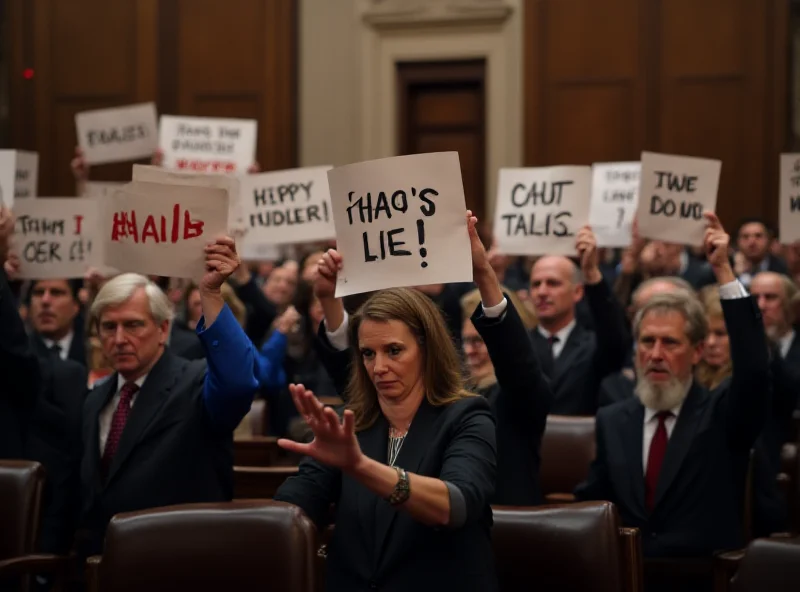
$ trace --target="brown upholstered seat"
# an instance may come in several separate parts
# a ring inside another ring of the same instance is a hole
[[[541,448],[542,463],[540,473],[543,493],[548,503],[566,503],[574,500],[573,491],[577,485],[584,481],[588,474],[589,467],[595,456],[595,417],[581,417],[550,415],[548,417]]]
[[[298,467],[286,467],[282,466],[266,467],[243,467],[235,466],[234,471],[234,499],[265,499],[272,498],[277,490],[287,478],[298,473]]]
[[[737,573],[734,577],[730,587],[733,592],[795,592],[800,589],[800,538],[793,539],[756,539],[747,547]]]
[[[234,441],[234,466],[272,466],[277,464],[280,454],[280,449],[277,443],[277,438],[264,436],[254,436],[246,438],[236,438]]]
[[[582,502],[568,505],[528,508],[494,507],[494,523],[492,537],[496,566],[501,592],[519,592],[521,583],[528,582],[531,590],[539,592],[635,592],[641,589],[642,564],[637,529],[622,529],[617,509],[609,502]]]
[[[37,462],[14,460],[1,460],[0,465],[0,590],[6,583],[20,581],[22,590],[28,590],[29,581],[19,580],[24,576],[36,573],[55,573],[59,578],[64,575],[68,567],[67,558],[53,555],[35,554],[37,543],[41,512],[42,496],[45,480],[45,471],[43,466]]]
[[[277,590],[293,592],[312,592],[315,584],[315,557],[317,539],[315,527],[299,509],[292,505],[266,501],[239,501],[217,504],[190,504],[117,515],[111,521],[107,532],[104,553],[101,559],[92,561],[97,571],[96,577],[87,578],[102,591],[125,592],[173,592],[177,590]]]

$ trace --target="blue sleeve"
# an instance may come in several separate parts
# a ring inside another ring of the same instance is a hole
[[[278,331],[274,331],[268,340],[262,347],[260,351],[259,370],[259,382],[262,387],[274,389],[279,389],[284,387],[286,383],[286,377],[283,367],[288,341],[287,336]]]
[[[226,304],[213,324],[209,327],[205,327],[205,319],[201,318],[197,326],[197,333],[206,353],[207,367],[203,395],[206,410],[213,425],[222,431],[233,431],[249,411],[258,388],[259,358],[257,351]]]

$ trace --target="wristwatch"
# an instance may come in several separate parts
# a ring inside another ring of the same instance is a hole
[[[404,503],[410,497],[410,481],[405,470],[399,467],[394,467],[398,475],[398,481],[391,495],[386,500],[392,505],[398,505]]]

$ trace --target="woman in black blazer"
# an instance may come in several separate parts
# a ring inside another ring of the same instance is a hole
[[[355,361],[345,397],[348,406],[340,418],[333,409],[324,407],[312,393],[299,384],[290,388],[296,406],[313,432],[314,440],[307,444],[279,439],[281,447],[309,457],[301,463],[299,474],[287,480],[273,498],[299,506],[320,528],[326,525],[334,504],[335,530],[328,552],[326,586],[327,591],[387,590],[408,592],[452,590],[491,592],[497,589],[490,535],[492,516],[489,502],[494,490],[496,467],[495,424],[487,401],[464,390],[458,355],[438,309],[424,294],[412,289],[390,289],[373,294],[349,322],[349,337]],[[319,268],[326,286],[332,295],[341,259],[334,252],[326,254]]]

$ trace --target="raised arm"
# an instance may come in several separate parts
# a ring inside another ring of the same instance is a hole
[[[484,341],[503,397],[509,397],[513,405],[521,410],[519,421],[524,423],[532,432],[543,433],[553,396],[549,383],[543,373],[529,335],[512,302],[502,293],[502,289],[475,228],[477,219],[468,212],[468,226],[471,244],[473,267],[473,277],[481,296],[481,302],[470,319]]]
[[[463,402],[464,409],[452,431],[452,435],[445,451],[443,465],[438,478],[407,473],[410,494],[405,501],[396,505],[397,509],[407,512],[414,520],[426,525],[456,528],[481,518],[482,512],[493,493],[496,470],[496,445],[495,424],[486,399],[475,397]],[[289,451],[309,456],[325,466],[336,468],[383,499],[390,498],[399,482],[401,471],[367,457],[360,449],[354,427],[354,414],[347,409],[341,419],[332,408],[323,406],[314,395],[299,385],[292,385],[290,389],[296,405],[314,433],[314,439],[309,445],[283,439],[277,443]],[[452,489],[460,506],[451,505]]]
[[[32,348],[9,284],[4,265],[9,252],[9,241],[14,230],[15,220],[10,211],[3,207],[0,211],[0,259],[3,263],[0,267],[0,347],[0,372],[3,377],[4,385],[0,390],[0,395],[15,404],[28,408],[33,408],[39,388],[39,371],[38,360]]]
[[[237,296],[248,308],[245,330],[246,333],[254,343],[261,343],[278,315],[277,309],[266,297],[257,284],[253,275],[245,265],[240,265],[228,280],[234,288]]]
[[[314,346],[322,364],[330,376],[339,395],[344,397],[349,377],[352,356],[348,346],[348,317],[342,299],[335,297],[335,288],[338,271],[342,265],[342,257],[335,249],[329,249],[318,262],[318,273],[314,285],[314,292],[323,310],[324,319],[318,330]]]
[[[586,298],[593,318],[597,343],[594,361],[597,377],[599,381],[609,375],[622,369],[631,347],[631,341],[627,327],[625,311],[604,280],[599,268],[596,238],[589,226],[580,229],[576,243],[585,289]]]
[[[749,451],[764,426],[771,404],[771,390],[770,355],[761,313],[756,303],[737,280],[728,257],[729,236],[714,213],[706,212],[707,227],[704,240],[707,259],[714,273],[719,289],[725,324],[728,330],[732,365],[733,369],[730,386],[723,402],[728,439],[733,447],[743,453]]]
[[[240,263],[233,239],[224,236],[206,247],[206,272],[199,286],[203,315],[197,324],[197,333],[205,349],[208,368],[205,379],[203,395],[207,411],[212,424],[222,432],[233,431],[250,409],[253,398],[259,386],[259,366],[258,353],[222,297],[221,286]]]

